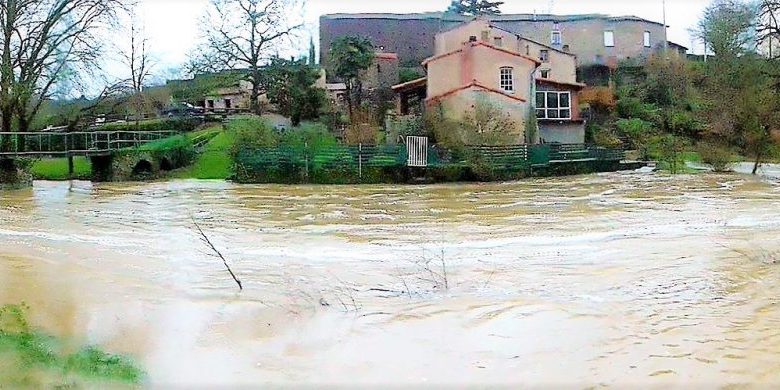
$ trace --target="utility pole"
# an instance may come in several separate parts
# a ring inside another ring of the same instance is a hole
[[[664,48],[665,52],[668,51],[669,47],[668,42],[668,29],[666,15],[666,0],[662,0],[663,17],[664,33]]]

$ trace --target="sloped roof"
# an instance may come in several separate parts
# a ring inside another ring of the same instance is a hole
[[[451,90],[436,96],[430,97],[425,100],[428,101],[436,101],[452,95],[465,90],[472,88],[478,89],[494,93],[506,97],[510,99],[515,100],[522,102],[526,102],[527,100],[521,97],[509,94],[503,91],[493,88],[484,85],[475,80],[468,84]]]
[[[559,22],[566,22],[590,20],[604,20],[613,22],[624,21],[636,21],[664,25],[662,23],[642,18],[634,15],[614,16],[602,14],[586,14],[564,15],[542,14],[501,14],[489,16],[488,20],[492,22],[516,22],[520,21]],[[322,15],[320,19],[376,19],[399,20],[419,20],[442,19],[454,21],[470,21],[475,17],[459,15],[451,13],[433,12],[425,13],[410,13],[406,14],[390,13],[360,13],[356,14],[342,13]]]
[[[395,85],[391,87],[396,92],[410,89],[422,87],[427,85],[427,77],[424,77]]]
[[[478,41],[476,42],[468,42],[464,43],[464,46],[468,45],[475,46],[483,46],[488,48],[500,52],[513,56],[519,57],[532,62],[537,66],[543,63],[537,59],[506,49],[498,47],[482,41]],[[422,65],[425,66],[429,63],[436,60],[458,53],[463,52],[463,48],[461,47],[452,51],[442,54],[431,57],[423,61]]]

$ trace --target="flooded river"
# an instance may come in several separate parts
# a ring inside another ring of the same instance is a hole
[[[514,183],[422,186],[251,186],[195,181],[144,184],[36,183],[33,189],[0,193],[0,303],[28,302],[33,323],[52,333],[100,345],[111,352],[132,354],[147,371],[149,386],[232,386],[256,384],[511,385],[625,386],[632,385],[780,385],[780,186],[775,179],[757,179],[739,174],[678,176],[632,173],[613,173],[591,176],[533,180]],[[246,288],[240,293],[219,259],[213,257],[192,227],[195,218],[228,260]]]

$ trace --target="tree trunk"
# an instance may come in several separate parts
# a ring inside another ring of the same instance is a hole
[[[347,103],[348,109],[348,114],[350,123],[352,122],[353,118],[353,85],[351,81],[352,80],[347,80],[346,85],[345,83],[346,87],[345,99]]]
[[[18,131],[21,133],[27,133],[30,128],[30,121],[27,116],[20,114],[18,118]],[[26,149],[26,138],[23,134],[17,135],[17,150],[23,153]]]
[[[10,132],[12,124],[12,118],[8,115],[3,115],[0,121],[0,132]],[[7,135],[1,136],[2,140],[0,147],[0,151],[1,150],[6,152],[11,151],[11,137]]]
[[[761,164],[762,157],[763,157],[761,152],[760,151],[756,153],[756,157],[753,169],[752,171],[752,175],[757,175],[758,169],[760,168]]]
[[[252,85],[252,89],[250,99],[250,110],[257,115],[262,115],[260,104],[259,103],[260,91],[262,87],[262,76],[259,69],[254,69],[252,73],[251,83]]]

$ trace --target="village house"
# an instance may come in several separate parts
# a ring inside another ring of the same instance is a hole
[[[427,77],[394,86],[394,91],[398,94],[397,109],[400,115],[414,114],[426,110],[436,109],[451,119],[460,120],[484,101],[496,106],[516,124],[514,137],[516,142],[584,143],[584,122],[579,115],[577,93],[586,85],[576,82],[577,59],[574,55],[526,38],[493,24],[485,19],[478,19],[435,36],[435,55],[423,61]],[[539,132],[532,140],[526,132],[530,111],[534,109],[539,125]]]
[[[634,16],[613,16],[597,14],[563,15],[537,14],[501,14],[488,16],[488,21],[495,26],[512,31],[530,39],[577,56],[578,66],[607,65],[611,62],[642,59],[668,46],[684,57],[688,48],[667,41],[665,24]],[[426,58],[436,54],[435,36],[469,21],[471,17],[448,13],[433,12],[410,14],[339,14],[323,15],[320,20],[321,63],[328,64],[328,50],[334,40],[344,36],[363,36],[371,40],[376,47],[383,47],[385,51],[396,53],[400,59],[402,67],[415,67]]]

